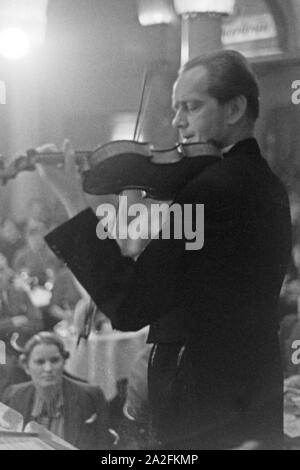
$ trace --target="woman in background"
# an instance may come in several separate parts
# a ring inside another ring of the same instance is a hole
[[[26,344],[19,359],[27,374],[31,377],[31,381],[9,387],[6,391],[3,402],[23,415],[24,421],[24,426],[31,421],[35,421],[79,449],[107,449],[111,440],[108,428],[109,417],[107,404],[100,388],[73,381],[63,376],[64,366],[69,354],[65,349],[62,341],[54,333],[42,332],[33,336]]]

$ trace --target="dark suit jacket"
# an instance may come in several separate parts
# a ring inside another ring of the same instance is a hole
[[[282,185],[262,157],[255,139],[248,139],[234,146],[223,159],[199,171],[179,192],[174,201],[180,204],[205,204],[205,246],[199,251],[186,251],[185,240],[153,240],[135,262],[122,256],[114,239],[98,240],[96,236],[97,219],[89,209],[47,235],[47,241],[57,254],[62,257],[99,306],[111,319],[114,327],[123,330],[137,330],[147,324],[151,324],[148,342],[156,343],[193,342],[197,347],[197,384],[208,393],[201,405],[204,410],[210,399],[210,390],[215,390],[213,402],[224,403],[222,413],[226,413],[226,407],[234,407],[234,413],[255,408],[266,409],[266,401],[270,402],[269,418],[261,414],[261,420],[272,421],[278,431],[282,426],[282,407],[281,396],[282,382],[278,340],[277,300],[288,262],[290,249],[290,218],[287,195]],[[246,414],[242,413],[241,420],[247,423]]]
[[[108,409],[106,401],[101,390],[97,387],[79,383],[63,378],[63,385],[64,415],[64,439],[71,444],[80,449],[87,450],[107,449],[109,446],[108,419]],[[34,403],[35,389],[32,382],[28,382],[9,387],[6,391],[3,400],[10,407],[21,413],[24,418],[25,426],[30,420],[30,414]]]

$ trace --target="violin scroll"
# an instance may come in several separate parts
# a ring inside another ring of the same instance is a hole
[[[49,152],[41,153],[34,149],[29,149],[26,153],[26,155],[19,156],[6,167],[5,166],[5,161],[4,157],[0,156],[0,176],[1,184],[5,186],[10,179],[14,179],[18,174],[24,171],[35,171],[36,167],[36,164],[63,166],[64,164],[64,154],[61,152]],[[89,159],[93,152],[89,151],[79,151],[75,153],[75,159],[81,172],[85,171],[90,168]]]

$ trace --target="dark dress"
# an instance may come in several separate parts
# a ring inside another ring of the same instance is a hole
[[[151,417],[155,446],[166,448],[231,448],[247,440],[258,440],[263,448],[279,447],[282,439],[282,375],[278,339],[277,301],[290,254],[290,218],[288,200],[284,188],[262,157],[255,139],[248,139],[235,145],[223,159],[203,169],[199,164],[199,171],[179,192],[173,201],[181,204],[205,204],[205,239],[203,249],[194,251],[185,249],[185,240],[152,240],[136,261],[121,256],[118,245],[112,239],[100,240],[96,237],[97,218],[90,210],[86,210],[48,235],[46,239],[57,255],[62,257],[105,314],[109,316],[114,327],[121,330],[136,330],[150,323],[149,342],[155,344],[149,366],[149,390]]]

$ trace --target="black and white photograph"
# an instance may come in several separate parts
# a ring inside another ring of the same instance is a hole
[[[134,467],[140,464],[198,464],[202,450],[300,450],[300,0],[0,0],[0,450],[92,450],[98,464]]]

